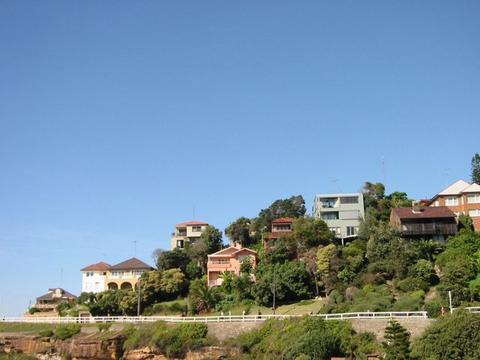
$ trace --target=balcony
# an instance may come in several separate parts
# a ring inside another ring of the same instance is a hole
[[[456,234],[457,230],[457,224],[432,223],[419,223],[417,224],[402,224],[401,231],[403,235],[452,235]]]

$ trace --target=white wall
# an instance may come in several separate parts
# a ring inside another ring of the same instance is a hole
[[[101,292],[106,290],[106,286],[105,281],[106,276],[103,275],[104,272],[97,272],[82,272],[82,292],[92,292],[96,293]]]

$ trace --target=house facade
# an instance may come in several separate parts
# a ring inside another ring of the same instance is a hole
[[[183,249],[187,243],[192,243],[199,239],[202,233],[206,228],[209,224],[205,222],[201,221],[189,221],[176,224],[174,233],[172,233],[171,242],[171,249]]]
[[[476,232],[480,231],[480,185],[475,183],[469,183],[463,180],[459,180],[454,183],[433,197],[430,202],[430,207],[438,207],[445,206],[449,208],[457,217],[462,214],[468,215],[472,218],[475,230]]]
[[[267,245],[272,244],[277,240],[283,236],[287,235],[293,232],[293,224],[294,218],[284,217],[283,218],[273,219],[271,226],[271,232],[263,238],[264,245],[269,246]]]
[[[230,272],[236,275],[240,275],[241,265],[244,260],[248,258],[254,269],[256,265],[258,256],[256,252],[247,248],[243,248],[240,244],[235,244],[232,246],[228,247],[208,256],[207,268],[208,284],[210,287],[215,286],[220,286],[223,282],[222,273],[226,272]]]
[[[132,258],[112,266],[103,262],[93,264],[81,269],[82,275],[82,292],[91,292],[95,293],[108,290],[127,289],[134,289],[141,275],[145,272],[152,270],[152,267],[137,258]]]
[[[58,305],[63,303],[74,304],[77,298],[76,296],[61,288],[50,288],[47,293],[41,296],[36,298],[36,302],[34,306],[39,312],[55,312]]]
[[[392,209],[390,217],[390,224],[401,232],[403,237],[414,238],[433,239],[439,241],[445,241],[448,237],[457,234],[457,223],[455,215],[449,208],[444,206],[434,207],[428,207],[421,203],[414,203],[412,207],[396,208]]]
[[[337,194],[317,194],[314,199],[313,212],[314,217],[322,220],[326,223],[337,239],[352,239],[357,237],[361,219],[365,216],[363,193],[339,193]]]

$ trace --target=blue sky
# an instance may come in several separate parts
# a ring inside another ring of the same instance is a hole
[[[0,314],[22,314],[31,299],[58,285],[78,294],[81,288],[79,268],[98,261],[119,262],[134,255],[134,240],[137,244],[137,256],[150,262],[154,248],[168,248],[173,224],[193,217],[207,221],[222,229],[238,216],[253,216],[276,199],[302,193],[310,209],[315,192],[358,191],[365,180],[386,182],[387,191],[405,191],[414,198],[429,197],[458,178],[469,178],[471,156],[480,150],[480,1],[430,2],[380,1],[188,1],[178,2],[130,1],[0,1],[0,271],[1,277]]]

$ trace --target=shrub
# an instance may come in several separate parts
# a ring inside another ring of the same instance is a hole
[[[40,312],[38,311],[40,310],[35,307],[30,307],[28,310],[28,312],[32,315],[36,313],[36,312]]]
[[[81,326],[78,324],[69,324],[65,325],[62,325],[56,328],[54,332],[54,336],[59,339],[62,340],[68,339],[77,334],[81,331]]]
[[[441,311],[442,303],[439,299],[435,299],[430,301],[425,302],[424,306],[424,310],[427,311],[428,316],[433,318],[437,318],[441,315]]]
[[[450,360],[471,359],[480,359],[480,315],[467,313],[459,310],[453,314],[445,316],[436,320],[413,345],[412,354],[415,358],[422,359],[446,359]]]
[[[422,306],[423,301],[425,294],[423,290],[420,290],[405,294],[397,299],[392,308],[392,310],[401,311],[410,311],[419,310]]]
[[[425,281],[421,279],[413,277],[408,277],[402,280],[401,280],[396,283],[396,287],[400,290],[404,292],[410,292],[418,290],[428,291],[429,287],[429,284]]]
[[[98,323],[97,325],[99,332],[105,332],[109,330],[112,325],[112,323]]]
[[[38,334],[40,335],[38,336],[45,337],[52,337],[54,334],[53,330],[49,329],[44,329],[46,330],[41,330]]]

